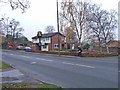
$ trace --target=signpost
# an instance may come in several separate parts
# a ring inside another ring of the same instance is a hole
[[[41,42],[42,32],[40,31],[38,31],[37,36],[39,39],[39,50],[41,50]]]

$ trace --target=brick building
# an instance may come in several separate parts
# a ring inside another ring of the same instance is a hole
[[[39,47],[39,48],[42,51],[58,50],[59,48],[58,48],[58,33],[60,37],[60,50],[64,50],[65,49],[65,42],[64,41],[65,41],[65,36],[60,33],[56,32],[55,33],[47,33],[47,34],[42,34],[42,37],[40,39],[41,40],[41,44],[39,45],[39,38],[36,36],[35,37],[32,37],[32,41],[35,45],[34,45],[37,50],[38,48],[36,48],[36,46]],[[40,47],[39,47],[40,46]]]
[[[119,53],[120,55],[120,41],[114,40],[112,40],[108,42],[108,45],[110,52],[117,53]]]

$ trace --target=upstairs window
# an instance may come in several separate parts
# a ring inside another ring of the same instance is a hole
[[[56,49],[60,46],[58,44],[54,44],[54,48]]]

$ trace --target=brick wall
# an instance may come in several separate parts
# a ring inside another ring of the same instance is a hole
[[[120,54],[120,48],[115,47],[111,47],[110,49],[109,47],[109,51],[112,53],[116,53]]]
[[[39,51],[39,48],[37,44],[31,43],[29,46],[31,47],[33,51]]]
[[[54,48],[54,44],[58,44],[58,34],[54,35],[56,36],[51,37],[51,42],[52,43],[48,44],[49,48],[49,50],[58,50],[58,48]],[[62,45],[63,43],[64,45],[64,36],[60,35],[60,50],[64,50],[65,48],[65,44],[63,48]]]
[[[116,41],[113,41],[109,43],[109,47],[120,47],[120,42]]]

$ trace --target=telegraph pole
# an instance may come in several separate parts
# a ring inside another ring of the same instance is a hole
[[[59,33],[60,35],[59,28],[59,17],[58,4],[58,0],[56,0],[57,8],[57,24],[58,36],[58,54],[60,57],[60,36]]]

